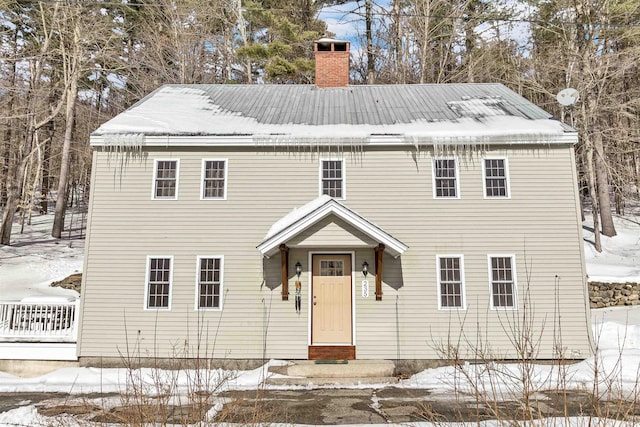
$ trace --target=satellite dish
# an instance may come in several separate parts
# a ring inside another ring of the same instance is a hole
[[[572,88],[567,88],[562,90],[557,94],[556,98],[559,103],[564,106],[572,106],[576,103],[579,98],[579,94],[577,90]]]

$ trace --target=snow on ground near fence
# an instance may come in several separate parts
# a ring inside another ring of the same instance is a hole
[[[74,240],[56,239],[51,236],[53,214],[33,216],[31,225],[25,225],[24,233],[20,233],[20,225],[15,223],[12,232],[12,246],[0,246],[0,301],[19,301],[23,298],[35,296],[51,296],[78,297],[77,292],[57,287],[51,289],[50,284],[55,281],[61,280],[72,274],[82,272],[83,262],[84,240]]]

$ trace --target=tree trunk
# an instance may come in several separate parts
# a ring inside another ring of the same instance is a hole
[[[602,234],[609,237],[616,236],[616,232],[612,216],[607,169],[601,133],[597,132],[593,138],[593,148],[595,152],[594,164],[597,187],[597,191],[598,203],[600,211],[600,216],[602,227]]]
[[[394,25],[393,44],[395,65],[395,69],[397,74],[394,83],[402,84],[406,84],[403,50],[402,30],[401,28],[402,24],[401,20],[402,20],[399,1],[395,0],[393,6]]]
[[[64,218],[66,209],[68,181],[70,165],[71,147],[75,117],[75,107],[77,95],[77,79],[73,75],[70,86],[67,92],[66,122],[61,162],[61,167],[55,209],[55,213],[52,232],[52,236],[56,238],[61,238],[62,231],[64,230]]]
[[[11,76],[9,82],[9,89],[7,94],[8,98],[7,103],[7,118],[5,119],[6,127],[4,134],[3,163],[0,175],[6,178],[0,184],[0,207],[7,205],[9,179],[11,158],[11,152],[14,120],[11,118],[14,114],[14,106],[15,98],[14,94],[16,86],[16,78],[18,61],[14,61],[11,67]],[[17,57],[18,35],[17,28],[14,32],[13,43],[13,57]]]
[[[46,125],[46,131],[47,133],[44,145],[42,164],[41,194],[42,199],[41,200],[40,212],[44,214],[48,213],[48,199],[49,191],[50,161],[51,145],[54,134],[54,122],[52,121]]]
[[[372,29],[372,0],[365,0],[365,31],[366,41],[367,63],[367,84],[374,84],[374,77],[375,67],[373,50]]]
[[[602,248],[599,221],[599,210],[598,201],[594,168],[594,161],[593,148],[591,144],[587,143],[586,149],[587,153],[587,173],[590,197],[592,205],[592,211],[594,231],[594,244],[597,252],[602,252]]]
[[[7,200],[3,211],[2,220],[2,224],[0,227],[0,245],[10,245],[13,221],[22,193],[22,183],[25,175],[25,171],[32,145],[35,131],[31,124],[25,136],[23,146],[21,147],[19,160],[15,167],[11,169],[7,181]]]

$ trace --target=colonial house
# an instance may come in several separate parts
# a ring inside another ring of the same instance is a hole
[[[321,38],[316,44],[316,85],[164,85],[96,130],[90,138],[94,152],[78,349],[81,364],[119,357],[203,357],[219,359],[359,359],[430,360],[456,356],[468,358],[586,358],[591,352],[589,315],[574,153],[577,132],[501,84],[348,85],[349,42]]]

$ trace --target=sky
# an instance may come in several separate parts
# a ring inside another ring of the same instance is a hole
[[[513,0],[494,0],[491,6],[511,14],[512,19],[499,22],[497,26],[495,22],[478,24],[475,32],[485,39],[495,38],[497,27],[501,38],[508,38],[515,41],[520,49],[525,53],[529,48],[529,38],[531,34],[531,25],[527,21],[532,14],[532,3]],[[324,7],[319,14],[319,18],[327,23],[328,32],[335,34],[335,38],[350,41],[352,45],[351,50],[357,55],[360,51],[360,41],[364,35],[364,25],[365,4],[364,0],[351,1],[341,4]],[[391,0],[373,0],[374,25],[380,25],[380,19],[390,8]]]

